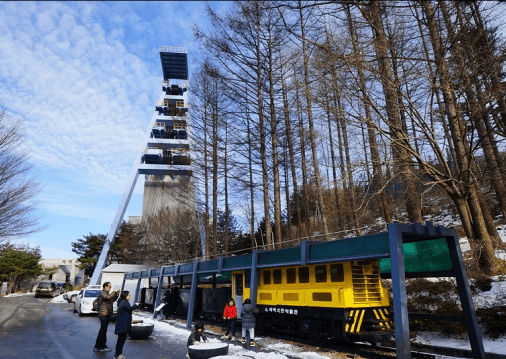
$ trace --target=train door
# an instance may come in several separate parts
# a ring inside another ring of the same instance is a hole
[[[250,298],[250,280],[251,270],[244,270],[246,271],[232,273],[233,278],[232,279],[232,297],[235,301],[238,314],[238,318],[240,318],[240,313],[242,308],[242,304],[246,298]]]
[[[244,294],[244,276],[243,272],[239,273],[233,273],[233,278],[232,282],[233,286],[232,291],[232,297],[235,301],[236,306],[237,310],[237,317],[240,318],[240,314],[241,312]]]

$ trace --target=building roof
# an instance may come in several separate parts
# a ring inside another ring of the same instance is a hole
[[[102,269],[101,273],[125,273],[138,271],[146,269],[151,267],[146,265],[128,264],[112,264]]]

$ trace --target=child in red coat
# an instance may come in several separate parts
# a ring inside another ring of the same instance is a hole
[[[232,337],[229,339],[234,340],[235,340],[235,325],[237,318],[237,309],[235,305],[235,301],[231,298],[227,303],[224,310],[223,319],[228,321],[227,330],[225,334],[220,338],[225,339],[227,338],[229,333],[232,332]]]

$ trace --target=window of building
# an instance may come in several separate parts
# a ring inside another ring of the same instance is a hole
[[[263,273],[263,284],[266,285],[270,285],[271,283],[271,274],[270,270],[264,270]]]
[[[282,284],[282,270],[280,269],[275,269],[277,270],[273,270],[273,283],[276,284]]]
[[[315,266],[315,279],[316,283],[325,283],[327,280],[327,276],[326,265],[318,265],[320,266]]]
[[[343,282],[344,280],[344,275],[343,264],[341,263],[337,263],[339,264],[331,264],[330,266],[330,270],[331,282]]]
[[[299,270],[299,283],[309,283],[309,267],[300,267]]]
[[[286,271],[286,276],[287,284],[292,284],[296,283],[296,268],[287,268]]]

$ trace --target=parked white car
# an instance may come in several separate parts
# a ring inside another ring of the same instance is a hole
[[[102,290],[102,286],[98,285],[91,285],[81,290],[74,300],[74,313],[78,313],[80,317],[84,314],[98,314],[98,312],[92,310],[93,306],[93,302],[100,294]],[[113,314],[117,312],[117,302],[113,302]]]
[[[94,285],[83,288],[75,298],[74,303],[74,313],[78,313],[80,317],[84,314],[89,314],[93,313],[98,314],[98,313],[92,310],[93,306],[93,302],[100,294],[103,288],[99,285]]]

